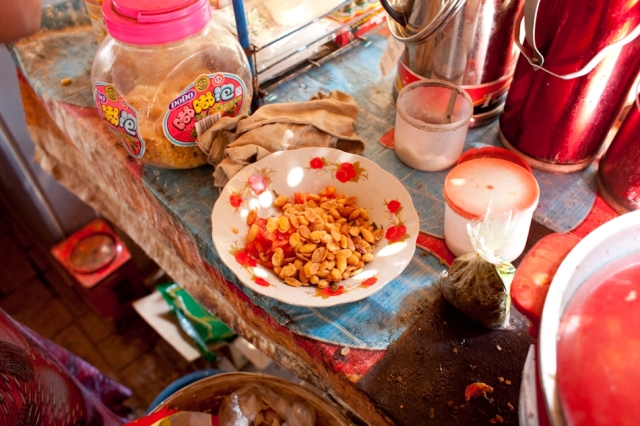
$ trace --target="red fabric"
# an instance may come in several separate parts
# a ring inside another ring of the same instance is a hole
[[[169,407],[164,407],[159,411],[155,413],[150,414],[144,417],[134,421],[126,424],[126,426],[151,426],[155,423],[178,412],[178,410],[167,408]]]
[[[393,149],[395,145],[395,130],[396,129],[392,128],[380,138],[379,143],[388,148]]]
[[[0,309],[0,426],[114,426],[122,424],[127,420],[119,417],[106,406],[117,408],[120,402],[131,396],[130,390],[103,375],[94,367],[54,343],[43,338],[24,326],[12,320],[5,312]]]
[[[601,225],[618,216],[619,216],[604,200],[598,192],[595,200],[594,205],[584,221],[571,231],[568,233],[582,238]]]
[[[441,263],[450,266],[455,259],[455,255],[450,251],[443,239],[431,236],[425,233],[420,232],[417,239],[417,246],[427,251],[439,259]]]

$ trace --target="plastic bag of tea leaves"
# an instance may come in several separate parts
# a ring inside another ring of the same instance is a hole
[[[515,272],[515,267],[495,253],[509,237],[514,219],[512,213],[495,213],[488,210],[486,215],[480,220],[473,221],[466,226],[475,252],[463,255],[455,259],[448,272],[440,281],[441,290],[446,300],[464,314],[489,328],[504,328],[508,326],[510,307],[510,288]]]

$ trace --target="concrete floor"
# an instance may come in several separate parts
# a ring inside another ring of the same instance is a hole
[[[133,396],[124,404],[131,409],[131,419],[137,418],[144,414],[150,403],[167,385],[188,373],[202,369],[215,368],[230,370],[257,371],[251,364],[240,365],[231,363],[229,359],[237,360],[237,354],[225,356],[225,347],[220,352],[221,359],[217,362],[208,362],[201,358],[189,363],[169,344],[165,341],[131,308],[125,319],[118,322],[101,317],[83,298],[66,272],[30,232],[21,225],[20,221],[0,198],[0,307],[13,318],[45,337],[64,347],[92,364],[104,373],[132,390]],[[136,262],[142,264],[141,270],[154,278],[144,280],[150,291],[158,284],[169,279],[153,262],[146,258]],[[291,375],[273,362],[266,372],[295,380]],[[134,246],[129,249],[140,258],[146,257]]]

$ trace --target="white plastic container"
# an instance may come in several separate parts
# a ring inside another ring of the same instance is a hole
[[[474,251],[467,233],[467,225],[471,220],[483,218],[489,205],[494,212],[512,212],[513,221],[507,240],[501,247],[494,251],[510,263],[523,252],[527,239],[533,214],[538,204],[539,196],[539,187],[535,178],[528,170],[512,162],[495,158],[479,158],[464,162],[453,168],[446,177],[443,192],[446,204],[444,229],[445,235],[445,242],[454,255],[459,256]]]
[[[473,113],[473,106],[470,96],[460,87],[448,82],[437,80],[425,80],[408,84],[399,94],[396,103],[396,114],[394,148],[397,157],[408,166],[421,171],[440,171],[452,166],[461,155],[468,129],[469,121]]]

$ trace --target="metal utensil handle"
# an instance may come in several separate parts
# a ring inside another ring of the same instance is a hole
[[[387,20],[387,24],[393,37],[399,41],[406,44],[418,44],[435,36],[441,29],[446,27],[455,17],[466,4],[466,0],[447,0],[434,17],[416,33],[412,35],[407,35],[403,32],[404,28],[395,21]],[[397,26],[400,28],[395,28]]]
[[[455,104],[458,94],[458,90],[456,89],[452,89],[448,102],[444,115],[442,122],[442,124],[451,124],[452,120],[452,116]]]
[[[640,34],[640,25],[636,26],[635,29],[623,38],[607,46],[598,52],[584,67],[577,71],[572,73],[560,75],[553,72],[543,67],[545,58],[538,49],[535,40],[535,30],[538,10],[540,0],[525,0],[525,4],[523,9],[516,18],[515,33],[514,32],[515,43],[518,47],[521,53],[532,66],[536,70],[541,69],[549,74],[564,80],[568,80],[586,75],[596,67],[612,50],[625,45],[636,39]],[[525,37],[529,45],[532,47],[533,54],[530,58],[520,41],[520,30],[523,17],[525,24]]]
[[[381,0],[380,2],[387,14],[395,21],[401,26],[406,26],[407,22],[406,18],[403,13],[397,11],[389,4],[388,0]]]

